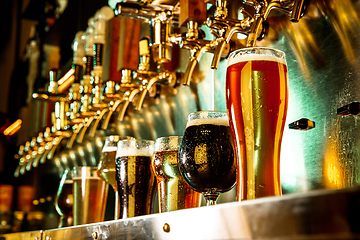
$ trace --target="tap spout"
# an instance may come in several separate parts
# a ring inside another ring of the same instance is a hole
[[[49,153],[52,148],[53,144],[53,140],[50,140],[52,141],[46,143],[45,145],[45,149],[43,154],[41,156],[39,160],[39,164],[40,163],[42,164],[46,162],[47,157]],[[34,163],[35,165],[35,162]]]
[[[74,125],[73,129],[74,129],[67,143],[66,147],[67,149],[71,149],[78,135],[84,124],[83,122],[81,123]]]
[[[37,153],[32,164],[32,167],[36,168],[37,167],[38,167],[40,160],[42,157],[45,151],[45,148],[46,144],[44,144],[40,146],[39,147],[37,151]]]
[[[290,19],[291,22],[297,23],[303,16],[306,12],[307,8],[309,4],[309,0],[295,0],[292,9]]]
[[[95,135],[96,130],[101,120],[102,120],[106,113],[109,113],[109,109],[108,108],[104,108],[104,110],[103,108],[99,114],[95,116],[96,119],[92,127],[91,127],[89,131],[89,135],[90,137],[94,137]]]
[[[123,120],[127,109],[130,103],[134,101],[136,95],[140,93],[140,88],[141,87],[133,89],[131,92],[128,91],[125,93],[124,104],[118,116],[118,120],[121,121]]]
[[[116,100],[111,108],[110,108],[108,113],[102,124],[102,129],[105,130],[106,130],[110,121],[111,117],[115,111],[116,111],[118,107],[124,100],[123,99],[120,99]]]
[[[145,86],[142,87],[140,97],[137,102],[135,109],[136,110],[141,110],[143,103],[147,94],[151,91],[154,86],[155,83],[162,85],[167,85],[165,86],[173,87],[176,85],[177,81],[176,73],[174,72],[169,72],[165,71],[150,79]],[[156,95],[156,92],[155,94],[152,95]]]
[[[81,144],[83,141],[85,134],[87,131],[87,130],[91,125],[94,122],[95,116],[90,116],[92,117],[87,118],[85,122],[85,124],[83,124],[81,130],[80,128],[79,133],[76,141]]]
[[[48,154],[47,155],[47,159],[52,159],[55,153],[57,148],[60,144],[61,142],[64,138],[64,136],[62,135],[59,136],[54,138],[52,144],[52,146]],[[44,162],[46,161],[42,162],[40,163],[46,163]],[[44,158],[43,160],[45,160]]]
[[[200,60],[203,54],[207,51],[211,51],[213,48],[213,41],[201,40],[197,40],[195,41],[203,43],[201,44],[196,43],[193,49],[191,49],[191,54],[192,56],[186,70],[184,77],[183,85],[188,86],[190,83],[193,72],[197,64]],[[185,44],[184,47],[186,48]]]

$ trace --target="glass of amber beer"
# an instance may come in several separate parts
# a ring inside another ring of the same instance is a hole
[[[98,171],[97,167],[82,166],[84,167],[75,167],[72,169],[73,185],[74,202],[73,209],[74,225],[78,225],[90,223],[100,222],[104,220],[108,190],[108,184],[102,179],[98,175]]]
[[[288,75],[286,62],[284,53],[276,49],[255,47],[249,48],[241,49],[231,53],[228,62],[226,78],[226,101],[227,109],[238,161],[238,169],[237,200],[241,200],[252,199],[269,196],[277,196],[282,194],[280,179],[280,151],[288,104]]]
[[[206,200],[207,206],[211,205],[215,205],[219,194],[229,191],[236,184],[236,163],[235,152],[230,129],[229,124],[228,116],[226,112],[212,111],[200,111],[191,113],[188,115],[186,127],[179,151],[179,169],[181,174],[190,187],[199,192],[202,192]]]
[[[178,163],[178,152],[182,140],[182,136],[170,136],[168,137],[163,137],[156,139],[155,146],[155,151],[151,165],[152,169],[157,181],[158,200],[159,206],[159,212],[167,212],[181,209],[192,208],[201,206],[201,193],[194,191],[185,181],[179,172]]]
[[[155,189],[155,178],[151,170],[151,158],[154,152],[154,148],[155,142],[151,140],[133,139],[121,140],[118,142],[118,146],[116,158],[116,178],[118,187],[118,191],[120,199],[120,218],[124,219],[137,216],[146,215],[152,213],[152,206]]]

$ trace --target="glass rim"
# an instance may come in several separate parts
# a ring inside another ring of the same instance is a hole
[[[155,141],[159,140],[160,141],[162,139],[166,139],[177,138],[181,138],[184,136],[176,135],[170,135],[172,136],[168,136],[158,137]]]
[[[255,50],[259,49],[258,50],[264,49],[262,50],[268,50],[280,53],[285,55],[285,53],[281,50],[275,48],[269,47],[247,47],[243,48],[237,49],[229,53],[229,59],[233,55],[239,52],[253,49]]]
[[[286,53],[281,50],[275,48],[267,47],[244,47],[246,48],[241,48],[231,52],[229,55],[228,60],[227,66],[229,66],[238,62],[242,62],[241,60],[237,61],[237,58],[241,59],[240,58],[244,59],[243,61],[252,60],[267,60],[280,62],[286,64]],[[250,58],[249,56],[247,60],[245,60],[246,55],[251,56],[251,54],[256,55],[260,56],[259,57],[255,59]],[[265,51],[261,53],[259,53],[255,52],[256,50],[260,51],[261,50]],[[240,54],[238,53],[243,53],[241,52],[248,52],[248,54]],[[271,51],[272,54],[268,54]],[[249,51],[254,51],[253,53]],[[269,52],[264,52],[268,50]]]

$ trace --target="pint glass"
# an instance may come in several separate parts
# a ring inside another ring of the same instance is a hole
[[[200,207],[201,203],[201,193],[197,192],[190,188],[181,175],[179,171],[178,162],[178,153],[182,138],[181,136],[171,136],[167,137],[163,137],[156,139],[154,156],[151,164],[152,170],[155,175],[157,181],[157,185],[159,208],[159,212],[167,212],[182,209]]]
[[[154,152],[154,146],[155,142],[150,140],[130,139],[132,140],[121,140],[118,142],[118,146],[116,158],[116,176],[120,201],[120,218],[124,219],[132,217],[150,214],[152,210],[153,196],[155,189],[155,178],[151,170],[151,158]]]
[[[98,171],[97,167],[82,166],[84,167],[74,167],[72,171],[73,183],[74,205],[73,207],[74,225],[78,225],[90,223],[100,222],[104,220],[108,190],[108,184],[98,176]]]
[[[288,75],[285,54],[281,51],[269,48],[255,48],[249,48],[241,49],[231,53],[229,57],[226,78],[226,102],[229,119],[235,145],[238,162],[237,200],[251,199],[268,196],[274,196],[281,195],[280,170],[280,151],[288,104]]]

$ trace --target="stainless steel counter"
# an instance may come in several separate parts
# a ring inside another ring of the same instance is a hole
[[[281,197],[272,197],[241,202],[226,203],[215,206],[183,210],[167,213],[155,214],[123,220],[110,221],[67,228],[33,232],[8,234],[0,236],[1,240],[11,240],[34,239],[38,240],[87,239],[166,239],[229,239],[233,240],[242,239],[340,239],[360,239],[360,186],[341,190],[318,190],[309,192],[305,194],[288,194]]]

